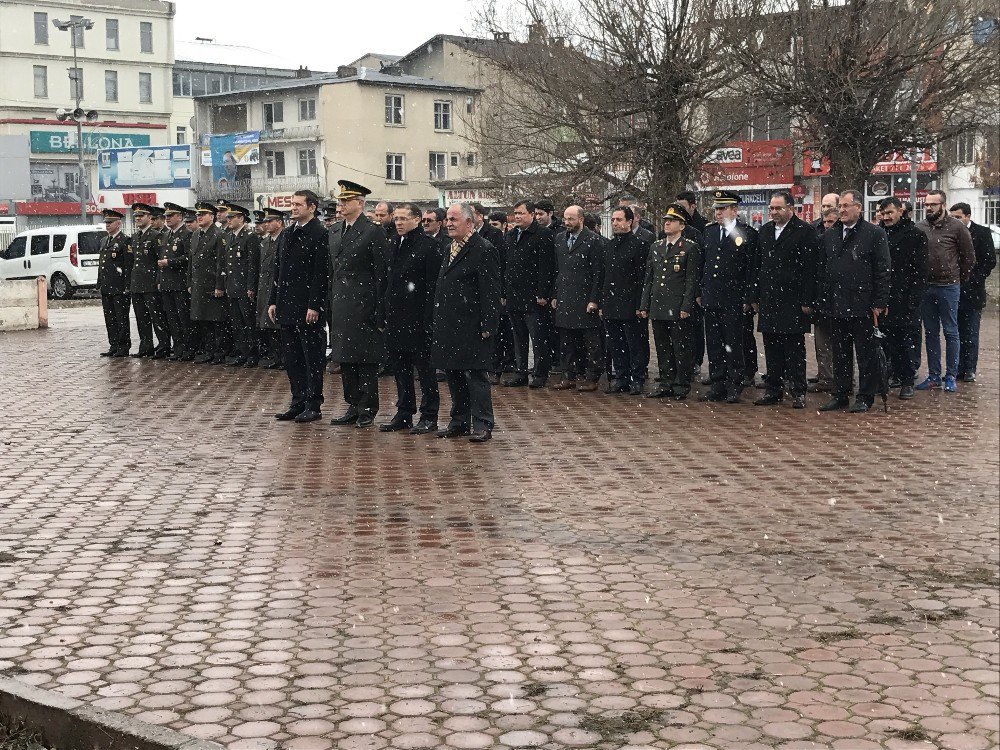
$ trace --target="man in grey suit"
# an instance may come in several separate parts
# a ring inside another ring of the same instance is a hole
[[[330,421],[335,425],[355,424],[359,427],[371,427],[379,408],[378,373],[381,365],[387,358],[385,335],[385,294],[388,278],[389,243],[384,229],[363,215],[364,201],[370,190],[353,182],[341,179],[337,196],[343,219],[340,231],[331,231],[329,239],[330,258],[331,360],[340,363],[344,395],[349,407],[343,415]]]

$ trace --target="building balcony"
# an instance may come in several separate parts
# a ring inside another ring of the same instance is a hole
[[[262,143],[306,141],[312,141],[319,140],[321,135],[319,125],[303,125],[291,127],[276,128],[261,130],[260,139]]]

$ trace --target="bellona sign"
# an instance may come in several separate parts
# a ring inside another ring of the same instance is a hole
[[[146,134],[102,132],[98,133],[83,133],[84,152],[94,152],[104,149],[138,147],[150,145],[150,136]],[[30,131],[30,145],[31,153],[77,153],[77,139],[75,131]]]

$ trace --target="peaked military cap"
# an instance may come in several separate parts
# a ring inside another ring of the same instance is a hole
[[[215,204],[217,211],[226,211],[230,209],[230,204],[224,199],[220,198],[215,201]]]
[[[154,218],[163,218],[165,215],[165,209],[159,206],[151,205],[150,208],[150,212]]]
[[[183,212],[184,214],[184,222],[188,222],[195,221],[197,217],[197,211],[193,208],[184,208]]]
[[[690,221],[690,215],[684,207],[678,203],[674,203],[669,205],[662,219],[670,219],[682,221],[686,224]]]
[[[121,212],[110,208],[106,208],[102,210],[102,214],[103,218],[107,221],[114,220],[120,220],[124,219],[124,214]]]
[[[218,210],[216,205],[212,202],[208,201],[200,201],[196,203],[195,209],[196,213],[211,213],[212,215],[216,215]]]
[[[250,216],[250,210],[242,206],[235,204],[230,203],[226,203],[226,207],[231,213],[235,214],[239,214],[243,216],[245,220],[249,220]]]
[[[336,197],[339,200],[346,200],[366,197],[371,194],[371,190],[357,183],[346,180],[338,180],[339,191]]]
[[[287,216],[286,212],[281,211],[277,209],[269,207],[262,212],[264,216],[263,220],[265,221],[277,219],[283,221]]]
[[[265,212],[262,210],[255,210],[251,212],[255,223],[262,223],[265,219]]]
[[[177,214],[183,214],[189,210],[182,206],[178,204],[170,202],[165,202],[163,206],[163,210],[165,215]]]
[[[741,199],[739,194],[733,191],[719,190],[713,191],[713,207],[717,208],[740,205]]]
[[[152,215],[153,211],[152,207],[148,204],[144,203],[137,203],[139,202],[131,204],[131,210],[134,216],[148,214]]]

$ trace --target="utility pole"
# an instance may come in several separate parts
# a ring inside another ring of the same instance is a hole
[[[82,18],[77,18],[67,21],[53,20],[53,25],[58,29],[63,31],[70,30],[73,58],[73,68],[69,78],[73,84],[73,91],[75,102],[75,106],[71,114],[76,124],[77,136],[78,166],[78,190],[80,201],[80,211],[82,224],[87,222],[87,209],[86,204],[89,191],[89,182],[85,170],[82,120],[97,120],[97,111],[84,112],[81,106],[82,94],[82,79],[77,57],[77,34],[83,35],[83,31],[93,28],[93,23],[90,19]],[[65,110],[60,109],[57,113],[58,119],[63,120],[67,118]]]

